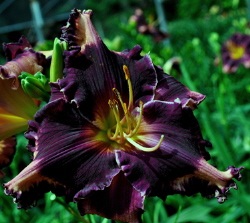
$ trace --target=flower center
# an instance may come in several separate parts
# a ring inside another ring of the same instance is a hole
[[[242,58],[245,53],[245,48],[232,42],[233,41],[229,41],[227,44],[227,48],[229,52],[232,59],[237,60],[241,58]]]
[[[137,149],[147,152],[151,152],[157,150],[160,146],[163,140],[164,136],[163,134],[159,141],[155,146],[151,147],[145,147],[136,142],[134,139],[138,131],[142,121],[143,113],[143,103],[141,100],[139,103],[139,115],[132,115],[133,105],[133,93],[132,84],[128,67],[125,65],[123,65],[123,70],[128,84],[129,96],[129,100],[128,105],[124,102],[120,93],[116,88],[113,88],[113,91],[116,96],[116,99],[110,100],[108,102],[110,108],[115,118],[116,124],[112,127],[108,129],[107,134],[109,139],[116,142],[121,145],[128,143],[132,145]],[[121,117],[120,108],[123,112],[123,117]]]

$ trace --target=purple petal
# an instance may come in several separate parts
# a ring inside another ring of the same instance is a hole
[[[157,100],[172,102],[179,100],[181,103],[183,107],[189,107],[193,109],[195,109],[199,103],[200,104],[205,98],[205,96],[197,92],[191,91],[185,86],[169,75],[165,74],[161,68],[157,67],[156,69],[157,73],[158,84],[157,85],[154,99]]]
[[[232,167],[228,170],[224,172],[218,170],[204,160],[209,158],[209,154],[205,151],[205,147],[212,146],[209,142],[203,140],[198,123],[193,114],[190,108],[182,108],[181,104],[155,101],[145,104],[144,111],[144,121],[141,126],[137,137],[138,143],[143,143],[149,146],[155,145],[163,133],[164,139],[159,149],[151,153],[130,151],[116,151],[117,162],[128,179],[134,187],[144,195],[151,196],[158,196],[164,199],[166,195],[179,193],[187,195],[191,195],[199,192],[204,196],[210,197],[213,196],[218,198],[218,202],[223,202],[229,189],[236,187],[233,178],[239,181],[240,177],[239,171],[243,168],[236,168]]]
[[[56,101],[56,100],[64,98],[64,95],[60,88],[59,84],[57,83],[59,82],[51,82],[50,85],[51,89],[51,93],[50,102],[52,101]]]
[[[166,192],[161,189],[167,186],[165,185],[170,185],[174,179],[193,173],[196,168],[194,163],[202,157],[210,158],[208,154],[205,150],[204,146],[210,144],[202,139],[199,126],[190,108],[182,109],[181,104],[175,103],[171,104],[157,101],[145,104],[144,111],[144,121],[142,124],[138,133],[138,144],[140,142],[149,146],[155,145],[159,140],[161,135],[164,135],[164,139],[159,149],[152,153],[121,151],[117,151],[117,161],[125,174],[137,190],[140,190],[143,194],[157,196],[163,196]]]
[[[17,55],[23,53],[24,50],[28,48],[32,48],[31,44],[29,42],[26,37],[22,36],[19,40],[18,42],[11,43],[7,43],[3,44],[3,49],[5,53],[6,59],[9,61],[17,57]]]
[[[33,194],[36,193],[40,195],[50,189],[59,195],[64,187],[64,194],[72,201],[74,194],[83,188],[88,188],[89,191],[98,189],[102,190],[110,184],[113,178],[120,170],[117,166],[114,153],[109,149],[109,145],[101,141],[96,140],[96,127],[81,116],[72,104],[68,104],[61,99],[50,103],[43,109],[38,112],[34,121],[30,122],[30,127],[26,135],[29,140],[29,148],[33,153],[33,161],[20,174],[5,185],[6,192],[15,197],[19,207],[26,208],[33,204],[38,197]],[[34,199],[31,198],[34,195]]]
[[[95,192],[90,193],[81,198],[80,194],[75,198],[78,202],[78,208],[81,214],[83,215],[88,213],[93,214],[97,214],[101,216],[115,220],[126,222],[141,222],[140,220],[143,209],[144,197],[137,191],[133,188],[121,172],[115,176],[110,186],[103,190],[99,190]]]
[[[23,71],[31,74],[34,74],[39,71],[42,71],[47,62],[45,56],[41,53],[35,52],[31,47],[31,46],[28,41],[25,37],[21,37],[18,43],[12,43],[4,44],[4,49],[8,62],[0,67],[0,78],[7,79],[13,79],[12,89],[16,89],[20,86],[19,85],[18,77]]]
[[[141,101],[145,102],[153,98],[154,89],[157,82],[155,69],[149,56],[140,56],[141,49],[139,46],[135,46],[132,50],[119,53],[109,51],[95,31],[90,19],[90,13],[85,11],[82,13],[76,10],[72,12],[69,21],[69,25],[64,28],[64,33],[62,36],[72,47],[65,54],[65,63],[66,67],[64,71],[65,75],[65,78],[59,81],[59,85],[67,101],[74,101],[80,108],[84,103],[88,103],[90,107],[94,107],[94,110],[99,110],[101,114],[106,114],[109,107],[107,104],[109,100],[115,97],[112,89],[115,88],[123,95],[123,99],[126,104],[128,101],[128,87],[123,68],[124,64],[129,68],[134,94],[135,103]],[[85,114],[92,119],[90,114]],[[84,35],[80,39],[80,34]]]

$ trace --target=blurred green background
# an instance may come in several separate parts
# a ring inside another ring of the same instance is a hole
[[[170,196],[164,201],[157,198],[150,198],[146,200],[143,222],[148,223],[198,222],[203,223],[250,223],[250,176],[249,172],[250,164],[249,160],[250,152],[250,70],[242,66],[233,74],[224,74],[222,71],[221,56],[220,52],[222,44],[236,32],[250,34],[250,11],[248,1],[241,0],[163,0],[131,0],[123,1],[113,0],[105,1],[87,0],[85,1],[51,1],[51,5],[46,1],[39,1],[42,18],[39,31],[34,29],[32,19],[31,1],[1,1],[0,6],[0,42],[16,42],[21,35],[25,35],[35,47],[41,49],[51,47],[55,37],[60,37],[60,27],[65,25],[71,8],[90,9],[94,11],[93,21],[99,33],[109,48],[118,51],[132,47],[137,44],[143,46],[143,53],[149,53],[156,65],[162,66],[165,70],[191,89],[206,95],[206,99],[195,112],[196,116],[200,123],[204,137],[214,145],[209,151],[211,155],[210,163],[224,171],[229,165],[244,166],[242,181],[237,183],[239,191],[231,190],[227,201],[223,204],[218,204],[215,198],[209,200],[198,195],[190,197],[175,195]],[[3,190],[0,190],[0,223],[10,222],[15,223],[73,223],[77,222],[102,223],[109,223],[113,221],[93,215],[80,216],[74,204],[67,205],[59,198],[50,193],[46,194],[44,200],[40,200],[35,208],[28,210],[17,210],[12,198],[4,195]],[[138,33],[135,24],[130,21],[131,16],[137,8],[142,9],[148,23],[158,26],[163,31],[168,33],[168,38],[156,43],[151,36]],[[18,151],[11,166],[4,171],[8,173],[5,178],[0,180],[1,184],[7,181],[17,174],[30,161],[30,154],[26,151],[25,146],[20,144]],[[177,58],[181,61],[179,65],[171,68],[170,58]],[[6,61],[1,50],[1,64]]]

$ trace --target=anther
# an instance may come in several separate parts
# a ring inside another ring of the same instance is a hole
[[[112,89],[115,94],[117,97],[118,98],[120,98],[121,97],[119,91],[115,88]]]
[[[119,100],[122,107],[125,113],[126,108],[124,106],[125,103],[123,102],[120,92],[115,88],[112,89],[116,96],[118,100]]]
[[[109,99],[108,103],[111,109],[115,108],[114,107],[114,104],[112,100]]]
[[[130,111],[132,109],[133,105],[133,92],[132,83],[130,77],[130,73],[128,67],[125,65],[123,65],[123,71],[125,75],[125,79],[127,80],[129,93],[129,99],[128,110]]]
[[[125,65],[123,65],[123,71],[125,75],[126,80],[130,79],[130,75],[128,67]]]

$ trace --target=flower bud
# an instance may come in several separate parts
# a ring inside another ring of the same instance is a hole
[[[53,51],[52,56],[50,70],[50,81],[53,82],[57,81],[57,80],[63,76],[63,51],[67,49],[67,44],[65,41],[61,41],[57,38],[55,38],[53,47]]]
[[[30,74],[26,72],[22,72],[19,78],[21,81],[21,85],[25,93],[32,97],[33,98],[39,99],[47,102],[50,96],[50,87],[48,83],[48,79],[40,72],[38,72],[34,75]]]

